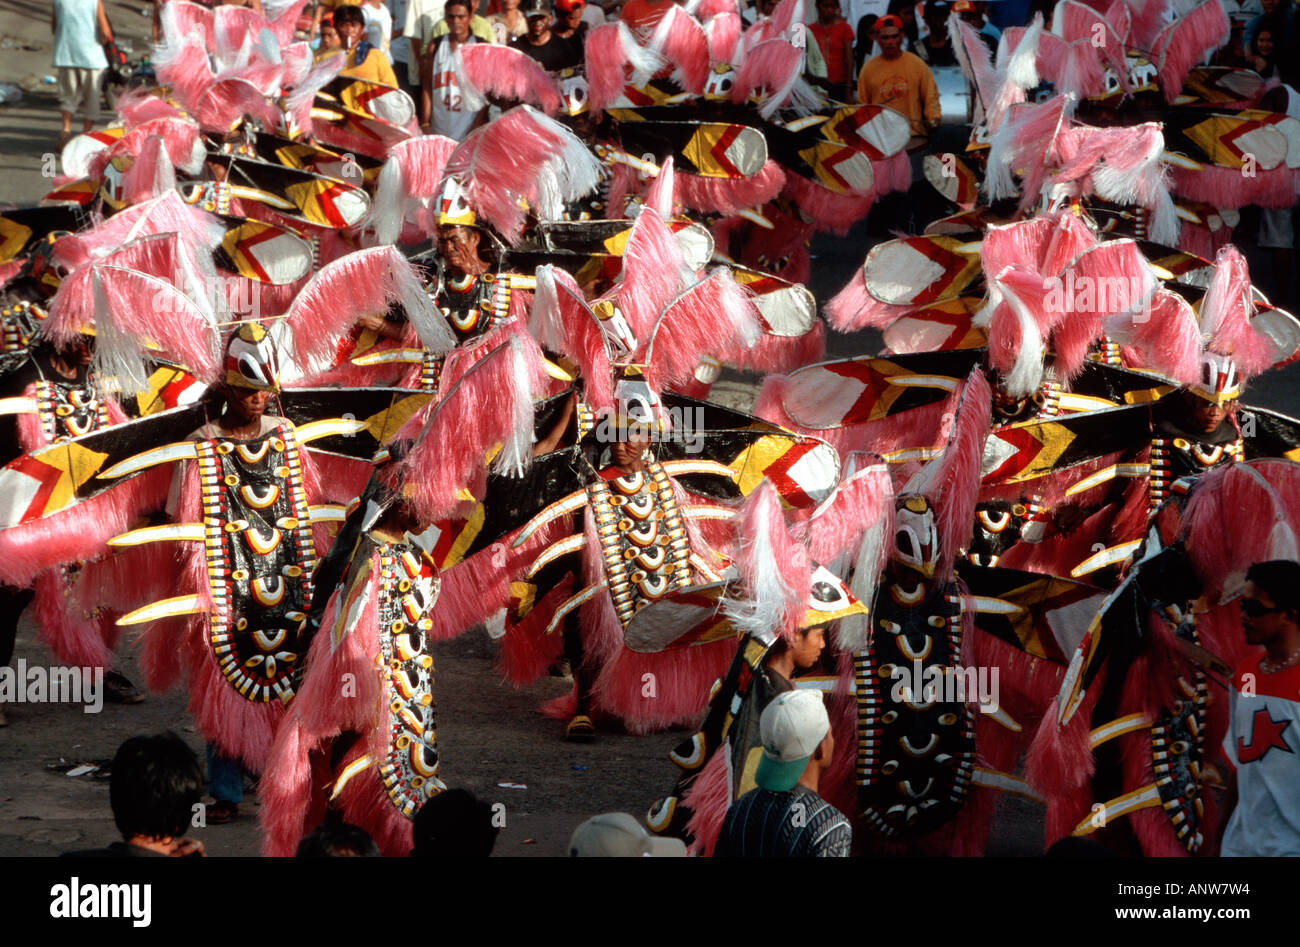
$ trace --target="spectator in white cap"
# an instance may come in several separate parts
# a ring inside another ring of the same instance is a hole
[[[685,857],[686,845],[680,839],[655,837],[649,834],[633,816],[625,813],[608,813],[591,817],[574,831],[569,844],[569,854],[573,857]]]
[[[821,773],[830,766],[834,745],[830,722],[819,691],[795,690],[780,694],[764,709],[759,722],[763,751],[754,774],[757,787],[739,798],[728,810],[713,856],[717,857],[848,857],[852,830],[846,817],[817,794]]]

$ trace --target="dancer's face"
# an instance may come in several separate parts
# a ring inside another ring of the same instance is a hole
[[[440,228],[438,243],[438,251],[448,268],[460,273],[475,274],[481,269],[482,265],[478,252],[482,235],[474,228],[456,225]]]
[[[244,423],[249,423],[260,420],[264,415],[270,399],[270,392],[266,391],[234,387],[229,387],[226,392],[228,407],[228,412]]]
[[[796,641],[791,649],[796,667],[803,670],[813,667],[819,659],[825,647],[825,627],[821,625],[796,633]]]
[[[1189,398],[1192,420],[1192,426],[1197,432],[1208,434],[1216,431],[1232,410],[1233,402],[1227,402],[1221,405],[1206,400],[1198,397]]]

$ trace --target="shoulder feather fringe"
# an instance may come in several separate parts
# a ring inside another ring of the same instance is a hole
[[[1181,92],[1185,78],[1195,64],[1228,42],[1231,24],[1220,0],[1208,0],[1160,31],[1153,41],[1151,48],[1158,71],[1160,86],[1167,102],[1173,102]]]
[[[540,219],[559,219],[564,203],[574,201],[595,189],[599,183],[600,164],[588,148],[565,127],[525,105],[510,110],[489,124],[470,133],[449,158],[445,173],[458,179],[466,191],[467,199],[478,215],[494,227],[508,243],[518,242],[525,220],[524,201]]]
[[[745,501],[736,519],[737,548],[734,559],[741,573],[743,592],[741,597],[724,599],[722,609],[737,631],[768,641],[774,635],[792,636],[801,623],[810,587],[811,565],[806,548],[789,534],[776,488],[765,478]]]
[[[734,280],[729,270],[720,266],[704,279],[692,285],[666,307],[634,357],[641,356],[646,367],[646,380],[655,391],[691,380],[699,355],[710,355],[724,362],[752,346],[759,338],[759,317],[750,294]]]
[[[577,364],[583,383],[584,398],[595,410],[614,409],[614,395],[610,357],[603,331],[597,318],[588,306],[573,277],[562,270],[547,263],[536,270],[537,289],[529,321],[530,331],[546,349],[567,356]]]

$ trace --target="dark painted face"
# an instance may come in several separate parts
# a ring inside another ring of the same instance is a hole
[[[1214,433],[1232,411],[1235,402],[1229,401],[1221,405],[1196,396],[1191,396],[1186,399],[1189,411],[1189,427],[1196,432],[1206,434]]]
[[[613,443],[610,448],[614,464],[624,469],[639,469],[642,464],[641,457],[650,444],[649,438],[643,435],[636,435],[624,440]]]
[[[453,225],[440,228],[438,240],[438,253],[450,269],[463,273],[474,273],[480,268],[481,262],[478,252],[482,237],[476,228],[459,225]]]
[[[226,393],[228,412],[238,420],[242,419],[242,423],[249,423],[260,420],[265,413],[271,395],[269,391],[232,387],[228,387]]]
[[[93,360],[94,348],[93,338],[88,336],[78,336],[74,341],[68,344],[66,348],[61,350],[60,354],[68,364],[86,366]]]

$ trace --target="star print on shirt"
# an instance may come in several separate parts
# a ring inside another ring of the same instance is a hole
[[[1255,711],[1253,716],[1251,738],[1248,745],[1240,736],[1237,741],[1237,753],[1238,761],[1243,764],[1254,762],[1263,758],[1272,748],[1277,747],[1287,752],[1294,752],[1286,743],[1282,736],[1291,722],[1290,720],[1274,721],[1265,707]]]

